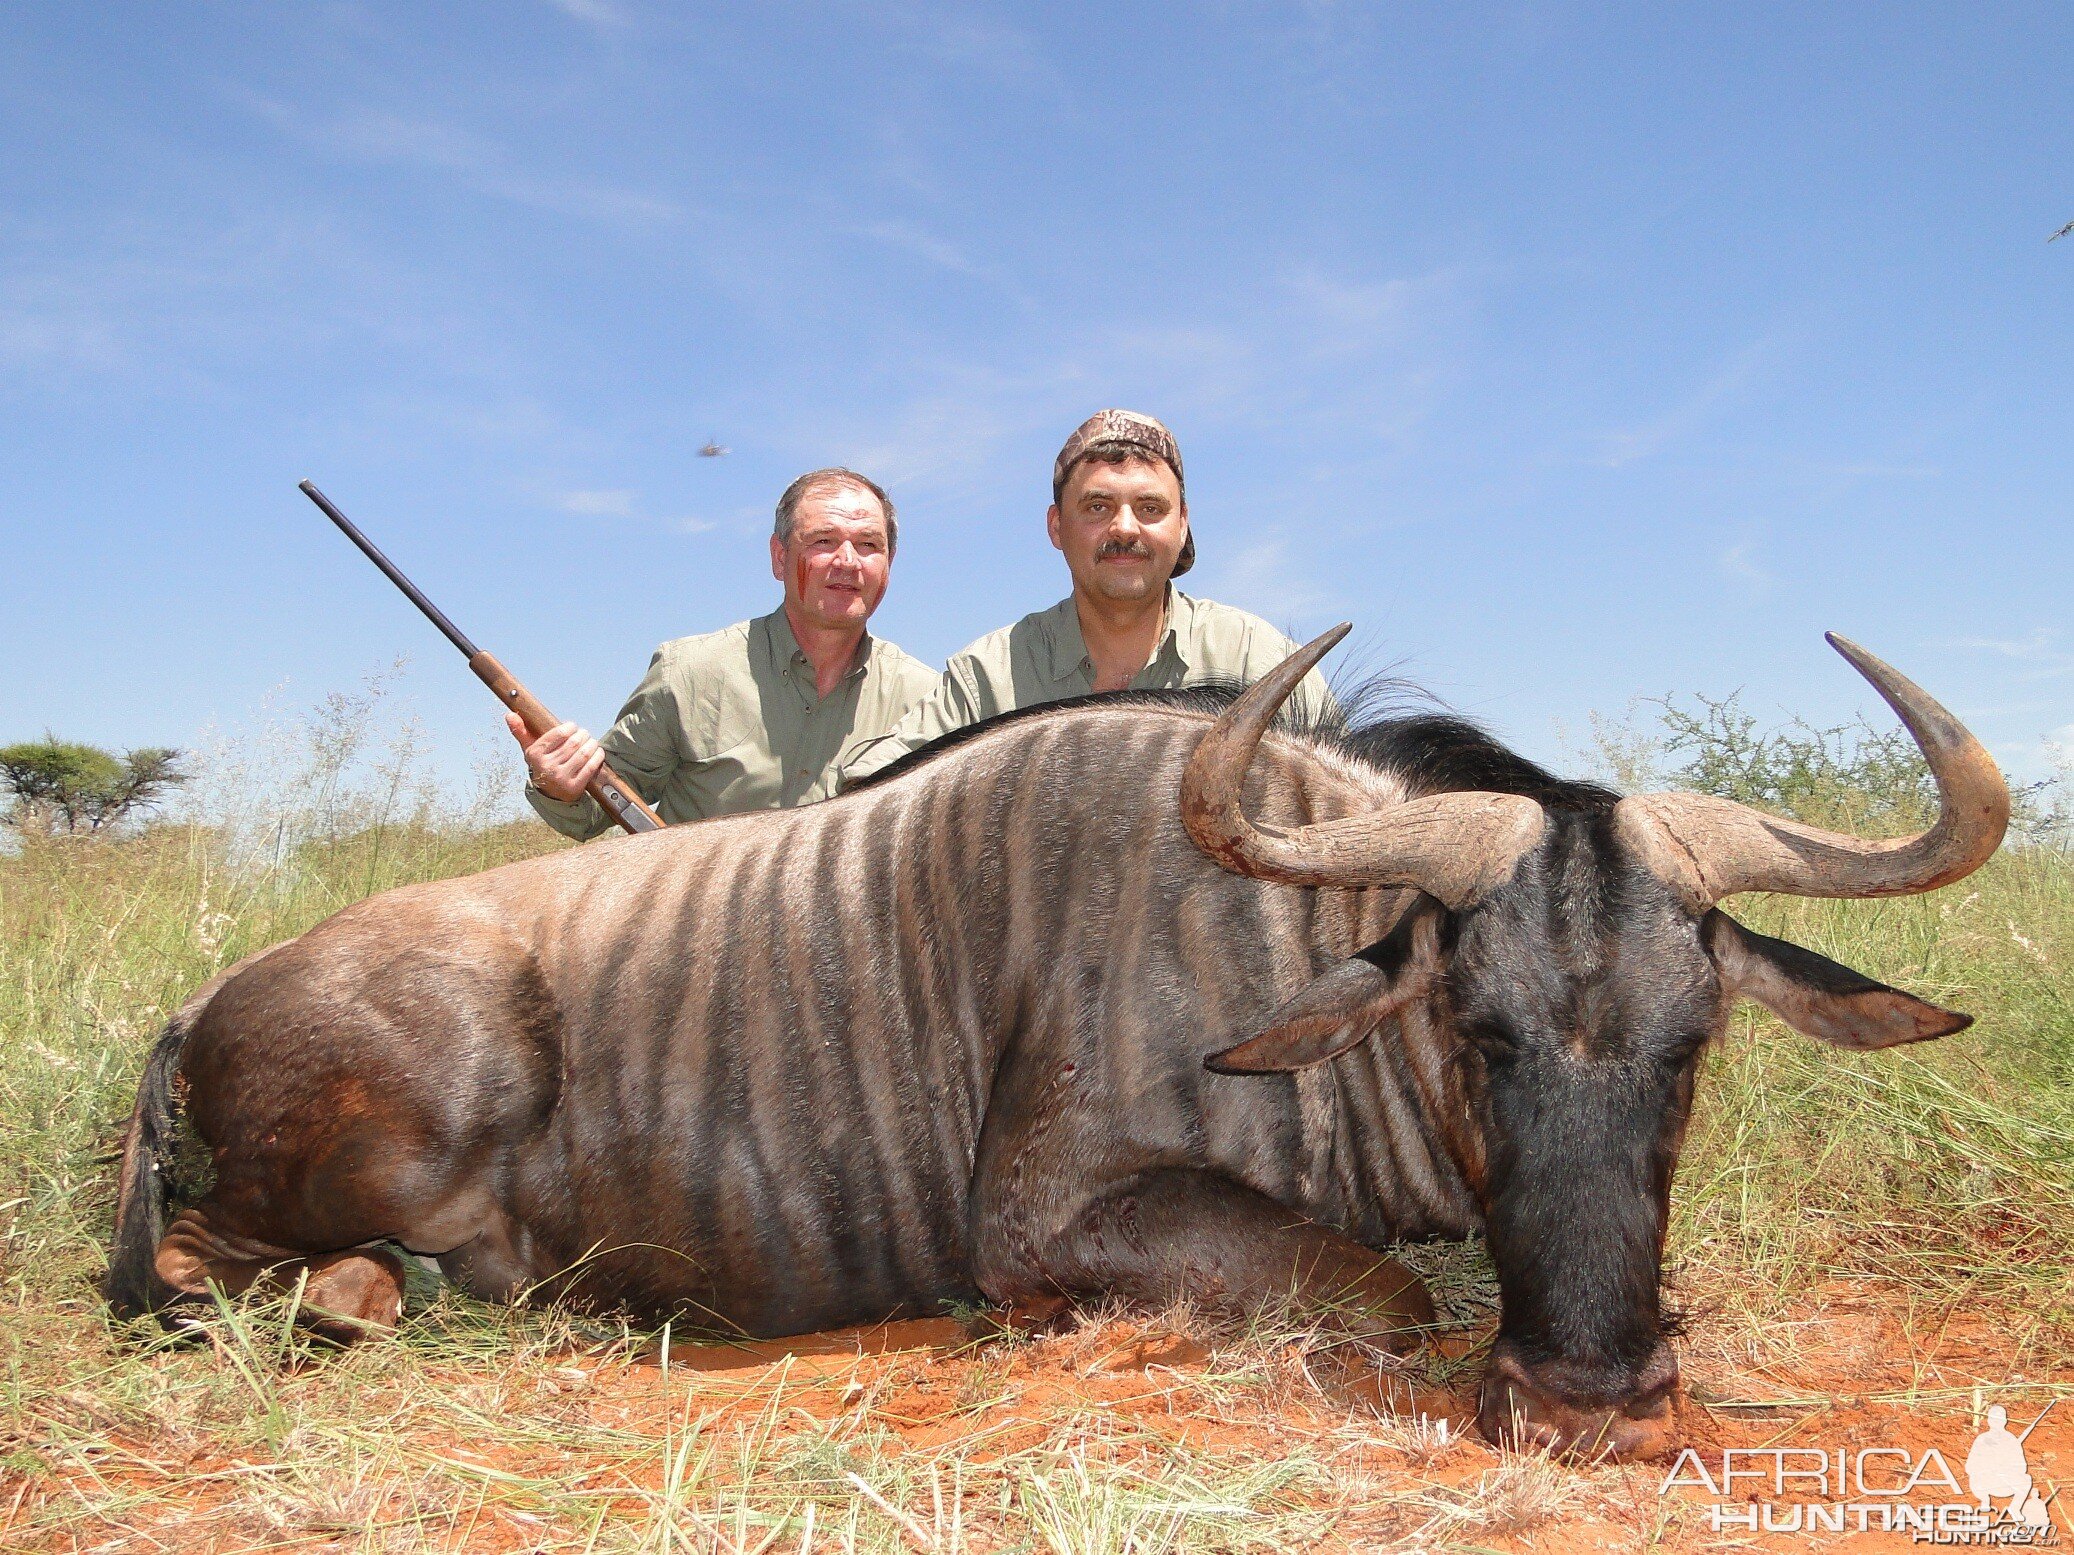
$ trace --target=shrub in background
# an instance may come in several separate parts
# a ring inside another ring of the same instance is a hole
[[[190,780],[178,767],[183,753],[168,748],[141,747],[119,756],[92,745],[60,741],[48,733],[43,740],[0,747],[0,787],[12,801],[0,821],[24,833],[93,833],[154,808],[176,787]]]
[[[1592,748],[1585,756],[1594,772],[1628,793],[1673,787],[1713,795],[1821,827],[1869,836],[1909,834],[1931,825],[1938,813],[1937,787],[1914,740],[1899,723],[1881,727],[1862,717],[1826,728],[1799,719],[1767,730],[1734,692],[1725,698],[1668,696],[1640,701],[1648,717],[1613,720],[1594,715]],[[2012,783],[2014,842],[2065,846],[2074,836],[2074,797],[2067,754],[2056,777],[2027,785]]]

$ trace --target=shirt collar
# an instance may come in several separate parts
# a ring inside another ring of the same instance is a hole
[[[1185,671],[1189,668],[1188,646],[1194,639],[1195,600],[1170,584],[1167,591],[1165,631],[1154,657],[1171,650]]]
[[[1054,683],[1066,681],[1090,669],[1090,662],[1074,599],[1071,595],[1041,615],[1048,657],[1047,672]],[[1185,670],[1188,662],[1182,644],[1189,639],[1183,623],[1192,621],[1195,603],[1169,583],[1166,587],[1165,625],[1147,667],[1171,649]]]
[[[1080,673],[1087,661],[1087,652],[1073,597],[1069,596],[1040,616],[1042,638],[1048,655],[1047,672],[1053,682],[1063,682]]]
[[[782,603],[776,610],[759,621],[766,633],[772,663],[782,672],[798,676],[809,686],[813,685],[812,667],[799,644]],[[867,629],[862,637],[852,666],[846,678],[856,678],[866,670],[877,645]]]

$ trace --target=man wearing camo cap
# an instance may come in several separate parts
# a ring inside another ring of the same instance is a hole
[[[858,742],[842,757],[842,782],[853,783],[944,734],[1011,709],[1097,692],[1251,682],[1283,660],[1296,645],[1261,619],[1238,609],[1181,593],[1170,581],[1192,567],[1195,556],[1178,445],[1166,426],[1149,416],[1110,408],[1091,417],[1070,436],[1055,461],[1048,533],[1072,574],[1069,597],[979,640],[952,657],[935,692],[883,737]],[[1315,670],[1300,683],[1288,706],[1300,720],[1328,720],[1338,711]]]

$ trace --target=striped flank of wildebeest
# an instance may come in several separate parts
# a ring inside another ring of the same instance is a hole
[[[1189,842],[1170,797],[1204,724],[1200,712],[1115,704],[1006,723],[878,785],[816,808],[716,822],[656,841],[635,839],[482,877],[471,895],[491,917],[531,920],[520,939],[541,968],[562,1029],[561,1094],[520,1181],[507,1213],[537,1241],[521,1277],[535,1279],[589,1255],[581,1287],[656,1312],[690,1299],[752,1332],[782,1333],[927,1309],[983,1289],[1087,1287],[1060,1259],[1089,1194],[1153,1167],[1210,1168],[1363,1240],[1470,1230],[1474,1202],[1419,1119],[1445,1115],[1446,1066],[1427,1044],[1372,1045],[1342,1067],[1368,1105],[1337,1107],[1330,1073],[1239,1079],[1207,1073],[1201,1059],[1249,1032],[1310,977],[1382,935],[1395,893],[1318,893],[1254,882],[1218,869]],[[1276,741],[1253,782],[1261,816],[1299,823],[1367,808],[1391,797],[1376,774]]]

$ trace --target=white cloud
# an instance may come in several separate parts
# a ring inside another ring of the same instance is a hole
[[[47,374],[127,378],[141,394],[187,396],[220,392],[245,382],[258,355],[280,349],[310,355],[332,352],[345,342],[376,347],[447,389],[497,384],[499,394],[520,374],[507,337],[475,326],[474,302],[398,259],[367,248],[351,230],[324,216],[266,212],[230,226],[203,219],[119,220],[84,227],[44,254],[25,244],[0,254],[0,365]]]
[[[1943,473],[1939,466],[1927,464],[1893,463],[1874,461],[1820,463],[1814,467],[1817,473],[1845,479],[1892,480],[1924,480],[1937,478]]]
[[[244,106],[281,129],[337,155],[360,160],[412,166],[446,174],[478,194],[550,213],[616,224],[667,222],[683,214],[681,206],[668,198],[595,179],[552,175],[534,166],[499,143],[464,127],[434,118],[379,111],[351,112],[323,122],[312,121],[282,102],[240,94]]]
[[[943,269],[964,274],[977,274],[977,268],[956,246],[915,225],[897,221],[881,221],[859,229],[863,235],[921,258]]]
[[[552,7],[574,20],[603,30],[616,31],[624,29],[631,25],[631,18],[623,8],[606,0],[548,0]]]
[[[1434,278],[1394,278],[1376,282],[1351,281],[1308,267],[1292,272],[1283,283],[1293,297],[1324,324],[1336,330],[1354,330],[1370,334],[1397,329],[1406,323],[1421,290],[1431,288]]]
[[[1363,451],[1409,439],[1454,375],[1460,327],[1474,305],[1461,272],[1452,269],[1396,278],[1305,267],[1250,295],[1249,306],[1190,314],[1136,305],[1092,314],[1039,349],[1009,348],[976,360],[971,355],[911,358],[903,362],[897,391],[878,397],[860,394],[843,414],[764,428],[764,441],[810,463],[847,462],[895,486],[926,489],[933,504],[1011,492],[1040,511],[1048,498],[1048,459],[1075,423],[1104,404],[1120,404],[1159,415],[1175,428],[1184,448],[1237,427],[1258,436],[1268,415],[1268,436],[1298,435],[1309,445],[1336,443]],[[1285,596],[1298,614],[1309,608],[1292,578]]]
[[[871,473],[889,487],[925,482],[945,491],[957,491],[969,483],[999,477],[998,453],[1005,441],[1045,423],[1043,387],[1026,379],[1013,379],[964,365],[939,364],[926,374],[939,380],[931,388],[855,427],[794,428],[785,439],[800,449],[800,462],[834,461]]]
[[[2059,634],[2051,629],[2041,627],[2018,639],[1970,637],[1957,639],[1956,646],[1992,652],[2005,657],[2022,660],[2036,660],[2060,656],[2053,646]]]
[[[1755,590],[1767,589],[1776,581],[1773,575],[1754,559],[1755,542],[1743,542],[1727,547],[1716,559],[1723,574]]]
[[[108,298],[76,275],[14,275],[0,278],[0,362],[26,368],[53,365],[90,369],[107,369],[118,365],[122,354],[117,324],[108,314]]]
[[[898,35],[907,46],[933,61],[968,74],[976,73],[1005,78],[1049,78],[1051,73],[1032,34],[996,18],[967,3],[942,3],[938,0],[876,0],[868,9],[875,19]]]
[[[1192,574],[1181,585],[1192,592],[1199,589],[1207,597],[1243,599],[1245,608],[1284,630],[1299,633],[1314,629],[1325,616],[1339,611],[1345,599],[1293,560],[1287,540],[1278,534],[1222,550],[1214,528],[1197,536],[1202,558],[1201,577]]]
[[[1600,437],[1603,450],[1597,462],[1607,468],[1620,468],[1650,457],[1687,438],[1744,395],[1746,391],[1774,369],[1785,348],[1785,341],[1777,334],[1761,337],[1734,352],[1703,382],[1657,417],[1636,426],[1607,433]]]
[[[2040,627],[2014,637],[1968,637],[1955,640],[1956,647],[1995,654],[2024,666],[2015,678],[2028,682],[2057,678],[2074,673],[2074,653],[2062,646],[2063,634],[2055,628]]]
[[[644,512],[640,491],[626,488],[570,489],[550,494],[546,500],[548,505],[563,513],[580,518],[626,520],[641,526],[661,529],[672,533],[694,535],[710,532],[721,527],[719,521],[687,515],[655,516]]]
[[[576,516],[593,517],[631,517],[634,513],[639,493],[626,489],[603,489],[599,490],[578,490],[559,493],[553,504],[562,511]]]

